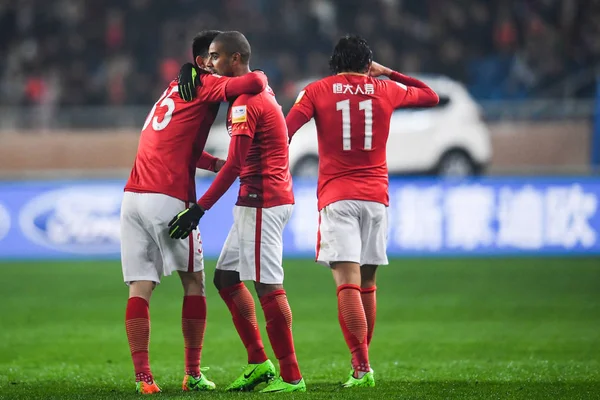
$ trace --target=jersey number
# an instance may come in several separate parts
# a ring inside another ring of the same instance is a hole
[[[178,92],[178,87],[174,87],[168,94],[168,89],[166,90],[155,104],[151,110],[145,122],[142,130],[145,130],[152,121],[152,128],[156,131],[160,131],[165,129],[171,121],[172,115],[175,109],[175,104],[174,100],[170,98],[172,94]],[[157,107],[168,107],[161,121],[159,121],[158,117],[154,115]]]
[[[350,105],[350,100],[348,99],[336,103],[336,107],[337,111],[342,111],[342,132],[343,150],[347,151],[351,150],[351,128]],[[364,132],[365,136],[364,143],[364,150],[372,150],[372,138],[373,134],[372,131],[373,123],[372,100],[365,100],[360,102],[359,103],[359,110],[364,111],[365,115],[365,127]]]

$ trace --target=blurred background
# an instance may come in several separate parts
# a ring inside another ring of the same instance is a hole
[[[0,325],[0,393],[8,398],[124,397],[132,390],[132,369],[122,324],[126,287],[121,283],[119,218],[123,188],[134,159],[141,127],[149,111],[182,64],[191,60],[191,39],[202,29],[240,30],[252,43],[251,67],[265,70],[285,114],[305,84],[328,75],[328,58],[339,36],[355,32],[367,38],[379,63],[425,80],[442,98],[434,109],[397,110],[392,117],[388,147],[390,190],[388,253],[391,265],[378,271],[378,323],[370,352],[378,378],[373,398],[597,398],[600,391],[600,174],[600,0],[0,0],[0,267],[2,274]],[[327,270],[313,264],[317,229],[316,176],[319,161],[314,123],[309,123],[296,134],[289,148],[296,203],[283,237],[286,287],[294,315],[296,348],[311,391],[329,391],[328,398],[339,396],[333,384],[348,372],[348,356],[336,320],[335,288]],[[180,286],[173,276],[161,283],[152,306],[152,363],[166,392],[181,385]],[[221,388],[238,374],[244,354],[225,307],[212,285],[206,284],[210,315],[202,361]],[[200,224],[208,281],[231,223],[237,187],[232,187],[220,202],[205,215]],[[206,145],[209,152],[225,157],[229,141],[223,122],[223,106]],[[214,174],[198,171],[197,193],[205,192]],[[339,395],[358,399],[363,392]]]
[[[600,160],[600,0],[345,0],[230,0],[206,2],[187,0],[62,0],[48,3],[40,0],[0,1],[0,178],[13,183],[46,185],[40,189],[0,199],[0,214],[5,216],[4,232],[17,231],[12,240],[0,240],[0,255],[20,254],[17,245],[37,240],[59,254],[103,253],[118,257],[120,192],[135,157],[140,128],[153,104],[178,72],[180,64],[191,60],[191,39],[201,29],[240,30],[252,44],[251,67],[265,70],[285,114],[305,84],[328,75],[328,58],[339,36],[356,32],[370,41],[376,61],[397,70],[420,77],[435,89],[442,99],[435,109],[397,110],[392,117],[388,147],[388,166],[392,180],[390,247],[392,254],[487,251],[535,251],[549,246],[557,251],[600,251],[597,177]],[[290,164],[296,183],[297,212],[289,227],[288,254],[311,255],[317,223],[313,182],[319,166],[315,124],[311,121],[296,134],[290,149]],[[225,104],[207,142],[207,151],[226,158],[229,139],[223,122]],[[227,231],[223,228],[206,243],[208,254],[217,255]],[[88,217],[90,238],[81,239],[76,227],[76,211]],[[94,184],[112,178],[109,188],[83,190],[76,185]],[[200,193],[213,174],[198,170]],[[476,184],[436,179],[480,177]],[[215,212],[217,220],[230,217],[226,200],[222,215]],[[57,180],[71,179],[65,192]],[[422,174],[430,180],[413,180]]]
[[[203,2],[188,0],[126,0],[122,1],[62,0],[49,3],[39,0],[0,0],[0,174],[9,176],[64,168],[72,174],[94,174],[99,170],[123,177],[130,167],[140,127],[148,111],[169,82],[176,77],[180,64],[191,59],[191,38],[201,29],[241,30],[253,45],[252,66],[265,70],[285,112],[306,83],[328,74],[328,57],[336,40],[345,33],[358,33],[367,38],[378,61],[397,70],[425,78],[445,99],[438,111],[405,113],[391,128],[401,143],[391,143],[390,148],[408,150],[390,161],[391,173],[419,172],[466,175],[485,171],[492,174],[555,173],[589,173],[596,170],[598,141],[593,134],[600,46],[600,0],[383,0],[365,1],[301,0],[232,0]],[[292,171],[297,175],[314,175],[316,150],[304,143],[292,149]],[[208,149],[221,155],[227,142],[213,137]],[[419,138],[400,138],[418,131]],[[110,151],[111,157],[97,156]]]
[[[328,75],[328,57],[339,37],[349,32],[363,35],[372,46],[377,62],[423,79],[440,94],[440,105],[432,109],[397,110],[392,117],[388,147],[389,174],[400,178],[392,182],[390,214],[396,219],[391,231],[392,253],[455,250],[450,234],[463,235],[472,226],[480,227],[462,250],[534,250],[570,240],[586,251],[600,248],[600,240],[596,240],[597,194],[593,186],[581,188],[581,181],[595,186],[600,160],[600,110],[598,77],[600,73],[600,0],[345,0],[230,0],[206,2],[187,0],[106,0],[14,1],[0,0],[0,178],[13,182],[36,180],[51,186],[59,179],[81,179],[71,184],[93,183],[110,178],[119,183],[86,200],[94,190],[69,192],[70,200],[37,200],[34,215],[40,204],[53,209],[24,227],[21,206],[4,208],[12,227],[26,238],[39,237],[37,242],[55,241],[54,233],[73,232],[64,243],[82,242],[72,230],[73,210],[83,208],[93,222],[92,239],[109,254],[117,255],[120,190],[134,159],[140,128],[154,102],[178,72],[181,63],[191,60],[191,38],[202,29],[239,30],[247,36],[253,47],[251,66],[265,70],[285,113],[305,84]],[[291,224],[291,254],[307,255],[313,250],[316,221],[313,186],[318,166],[316,131],[313,121],[296,134],[289,152],[293,176],[309,179],[306,188],[299,179],[296,188],[298,221]],[[223,106],[207,143],[207,151],[225,158],[229,142],[223,122]],[[468,185],[431,178],[425,186],[413,186],[415,176],[465,178],[479,176],[491,186]],[[558,192],[537,178],[562,179]],[[218,233],[213,243],[209,254],[217,254],[221,244]],[[211,179],[211,173],[199,171],[200,187]],[[567,240],[569,226],[584,236]],[[555,207],[561,207],[563,218],[553,218]],[[572,213],[588,218],[576,224]],[[526,235],[534,244],[521,246]],[[442,185],[454,185],[457,195]],[[5,239],[8,251],[17,251]],[[559,233],[548,229],[554,223]],[[103,212],[95,209],[103,202]]]

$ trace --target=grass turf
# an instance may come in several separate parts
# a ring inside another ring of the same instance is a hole
[[[370,354],[377,381],[376,389],[342,391],[337,384],[349,373],[349,357],[337,320],[335,289],[329,271],[306,260],[286,260],[286,287],[294,315],[294,332],[298,358],[310,392],[283,397],[341,399],[435,399],[556,398],[583,399],[600,398],[600,259],[544,259],[395,260],[379,272],[378,319]],[[121,280],[119,263],[111,262],[1,263],[0,356],[0,399],[133,398],[133,371],[124,330],[124,309],[127,291]],[[210,284],[208,288],[208,321],[202,365],[212,367],[206,375],[217,383],[217,393],[185,394],[180,393],[183,364],[183,341],[180,329],[181,291],[177,276],[164,279],[152,298],[151,362],[156,379],[163,388],[160,398],[186,398],[197,397],[249,399],[265,396],[257,393],[228,394],[220,391],[240,373],[246,357],[226,307]],[[206,263],[210,281],[215,262]],[[264,329],[263,338],[272,357]],[[265,325],[258,305],[259,322]]]

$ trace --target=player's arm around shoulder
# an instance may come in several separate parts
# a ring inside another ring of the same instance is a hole
[[[267,88],[268,82],[267,76],[261,71],[254,71],[238,77],[227,78],[225,94],[228,100],[230,100],[239,96],[246,94],[254,95],[259,94]]]
[[[203,102],[216,103],[223,102],[227,100],[226,96],[227,78],[219,75],[201,71],[198,77],[200,83],[195,87],[196,93],[196,98]]]
[[[229,101],[245,94],[259,94],[267,87],[267,79],[263,72],[251,72],[239,77],[225,77],[220,75],[205,73],[200,75],[200,86],[196,87],[197,93],[197,97],[202,101],[214,103]]]

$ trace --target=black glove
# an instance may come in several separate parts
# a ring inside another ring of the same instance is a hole
[[[178,77],[178,88],[179,94],[182,99],[187,102],[191,102],[196,96],[196,87],[201,86],[201,82],[199,78],[200,72],[198,68],[191,63],[184,63],[181,68]]]
[[[192,231],[196,228],[201,218],[205,212],[196,202],[192,206],[176,215],[168,224],[170,237],[174,239],[186,239]]]

